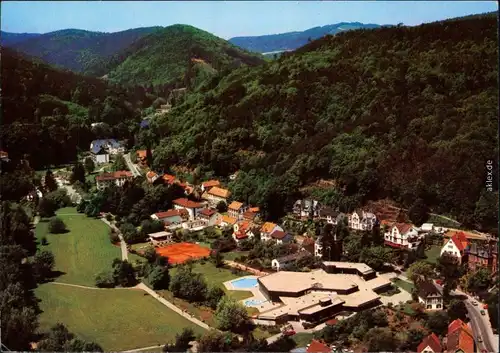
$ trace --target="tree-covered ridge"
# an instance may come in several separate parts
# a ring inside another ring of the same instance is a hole
[[[0,45],[5,46],[13,45],[14,44],[19,43],[25,40],[36,37],[41,35],[42,34],[34,33],[14,33],[2,31],[0,31]]]
[[[15,160],[28,159],[32,167],[36,168],[67,163],[76,159],[78,149],[88,150],[90,141],[96,138],[111,137],[118,139],[128,139],[132,142],[134,133],[138,128],[141,117],[141,109],[149,107],[157,97],[140,87],[122,88],[108,83],[97,78],[82,76],[69,71],[57,70],[45,64],[30,61],[5,48],[2,48],[1,88],[2,92],[2,128],[0,134],[2,149],[8,151],[10,158]],[[98,130],[91,129],[92,122],[104,122],[106,126]]]
[[[74,29],[69,29],[57,31],[31,37],[14,43],[8,42],[4,44],[18,51],[41,59],[46,63],[76,72],[102,76],[107,73],[99,69],[102,65],[108,61],[110,57],[128,47],[135,41],[157,30],[162,27],[149,27],[147,28],[139,28],[113,33],[94,32]]]
[[[186,25],[174,25],[162,29],[134,43],[123,52],[115,56],[113,60],[109,63],[107,67],[115,67],[108,75],[109,80],[126,84],[157,85],[178,81],[182,82],[197,77],[197,72],[207,73],[199,64],[196,69],[192,69],[198,63],[207,63],[210,68],[218,71],[235,68],[244,65],[257,65],[265,62],[259,55],[248,53],[234,46],[226,41],[198,28]]]
[[[381,25],[373,24],[365,24],[357,22],[342,22],[340,23],[315,27],[302,31],[288,32],[284,33],[258,36],[250,36],[236,37],[229,39],[229,42],[242,48],[255,52],[263,53],[277,51],[294,50],[308,43],[309,41],[318,39],[326,35],[333,35],[344,31],[365,28],[377,28]]]
[[[497,161],[497,89],[497,19],[489,16],[409,27],[398,27],[352,31],[314,41],[291,54],[284,54],[279,60],[254,68],[247,67],[214,78],[163,119],[155,129],[160,142],[155,151],[155,165],[164,167],[174,164],[201,165],[223,176],[241,170],[231,187],[235,198],[261,205],[272,216],[278,216],[294,197],[299,188],[320,178],[334,180],[337,187],[327,192],[343,207],[351,209],[370,199],[390,197],[409,207],[419,197],[436,212],[453,214],[465,222],[475,222],[476,205],[490,202],[484,194],[488,159]]]

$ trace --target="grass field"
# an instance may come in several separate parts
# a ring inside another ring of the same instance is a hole
[[[311,333],[298,333],[294,335],[293,334],[292,339],[296,342],[297,346],[298,347],[305,347],[310,343],[313,338],[313,334]]]
[[[430,249],[425,251],[425,254],[427,258],[426,260],[431,263],[436,264],[439,257],[440,257],[441,247],[437,245],[433,245]]]
[[[166,307],[140,290],[122,289],[97,290],[77,288],[49,283],[43,285],[36,289],[36,296],[41,299],[40,306],[43,311],[40,317],[41,330],[45,330],[58,322],[62,322],[79,337],[85,340],[93,341],[101,345],[105,351],[121,351],[173,342],[176,334],[181,332],[184,327],[191,327],[197,334],[201,334],[204,330]]]
[[[411,294],[413,290],[414,286],[412,283],[402,280],[398,278],[395,278],[391,280],[393,283],[395,285]]]
[[[225,260],[228,260],[233,261],[238,257],[244,256],[248,256],[249,252],[250,251],[232,251],[223,254]]]
[[[77,213],[75,208],[63,208],[56,212],[66,225],[69,232],[62,234],[50,234],[48,231],[48,222],[43,220],[38,223],[36,229],[36,235],[39,240],[43,235],[47,238],[49,245],[39,247],[53,252],[55,257],[55,270],[66,273],[55,279],[59,282],[90,286],[94,286],[95,282],[95,276],[102,271],[111,269],[111,264],[114,258],[121,258],[120,248],[113,246],[110,242],[108,234],[109,230],[108,226],[98,219],[87,218],[85,215]]]

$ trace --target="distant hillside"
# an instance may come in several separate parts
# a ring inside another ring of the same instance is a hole
[[[34,36],[15,42],[6,43],[5,45],[20,52],[40,59],[49,64],[76,72],[102,76],[105,72],[100,72],[99,68],[108,61],[111,56],[121,51],[129,46],[135,41],[161,28],[162,27],[149,27],[147,28],[140,28],[112,33],[104,33],[73,29],[62,30]]]
[[[252,66],[262,64],[265,60],[259,55],[249,53],[207,32],[188,25],[173,25],[157,31],[135,42],[128,48],[113,58],[106,66],[111,69],[107,77],[110,81],[127,84],[158,85],[174,82],[185,82],[185,85],[193,84],[214,73],[246,65]]]
[[[278,34],[258,36],[238,37],[231,38],[229,42],[240,47],[254,52],[265,53],[277,51],[287,51],[296,49],[306,44],[310,41],[320,38],[328,34],[333,35],[345,31],[363,28],[368,29],[381,27],[380,25],[374,24],[364,24],[357,22],[353,22],[349,23],[345,22],[319,27],[315,27],[304,31],[290,32]]]
[[[8,32],[0,31],[0,45],[5,46],[10,46],[21,42],[41,35],[42,34],[32,33],[12,33]]]

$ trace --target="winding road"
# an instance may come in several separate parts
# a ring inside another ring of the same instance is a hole
[[[141,174],[138,168],[135,164],[133,164],[131,160],[130,153],[128,153],[123,155],[125,161],[129,169],[132,173],[135,176],[133,177],[141,176]]]

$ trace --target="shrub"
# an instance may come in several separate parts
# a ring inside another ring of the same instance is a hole
[[[112,215],[108,213],[107,215],[106,213],[105,219],[110,222],[113,220],[113,216]]]
[[[62,220],[60,218],[56,217],[52,217],[49,222],[49,229],[50,233],[57,234],[58,234],[66,232],[66,226]]]
[[[109,235],[111,243],[115,244],[120,242],[120,240],[118,234],[112,231],[111,231]]]
[[[111,272],[107,271],[101,273],[96,276],[95,282],[97,287],[102,288],[111,288],[115,287],[115,282]]]
[[[44,235],[41,239],[41,245],[45,246],[48,245],[48,241],[46,237]]]

